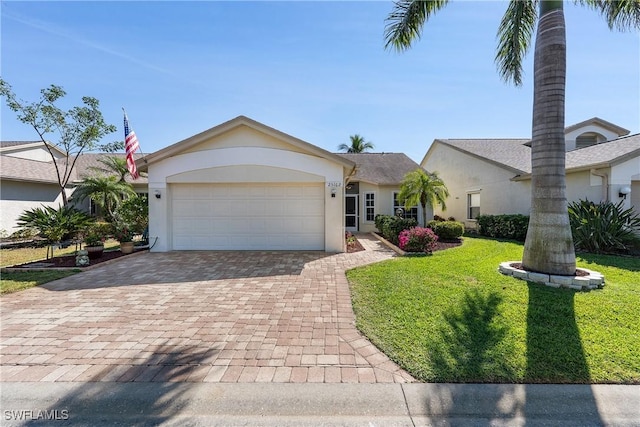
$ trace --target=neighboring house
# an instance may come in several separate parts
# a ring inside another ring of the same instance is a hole
[[[350,177],[345,189],[345,231],[354,231],[370,232],[376,230],[374,219],[377,214],[397,215],[399,208],[403,217],[416,219],[421,224],[423,216],[421,207],[417,206],[406,209],[398,200],[401,182],[406,174],[420,168],[419,165],[402,153],[365,153],[351,154],[341,153],[340,156],[356,163],[356,173]],[[429,208],[428,216],[432,216],[431,208]]]
[[[24,211],[39,207],[43,205],[58,208],[62,203],[62,195],[59,188],[56,170],[50,154],[43,142],[21,141],[1,141],[0,146],[0,230],[9,235],[17,230],[17,219]],[[72,198],[73,188],[84,176],[94,174],[88,167],[101,165],[96,161],[101,156],[124,156],[124,154],[94,154],[90,153],[81,155],[76,163],[69,186],[65,190],[68,196]],[[133,184],[137,192],[144,193],[147,187],[145,178],[140,178]],[[50,144],[49,147],[57,159],[64,162],[65,154],[54,145]],[[75,203],[78,208],[88,211],[92,209],[89,200],[82,203]]]
[[[531,171],[531,158],[530,139],[435,139],[421,163],[422,167],[429,171],[437,171],[450,192],[446,212],[436,209],[436,214],[453,217],[464,222],[467,227],[474,228],[478,214],[505,214],[518,213],[528,215],[530,211]],[[594,118],[566,128],[566,192],[568,201],[587,199],[595,202],[608,201],[616,203],[623,200],[626,208],[632,207],[640,213],[640,134],[626,136],[630,131],[598,118]]]

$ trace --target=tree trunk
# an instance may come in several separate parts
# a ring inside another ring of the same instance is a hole
[[[532,141],[531,215],[525,243],[523,258],[523,267],[528,270],[557,275],[574,275],[576,267],[574,248],[567,208],[565,174],[565,141],[564,128],[566,61],[566,38],[562,1],[540,1],[540,15],[536,40],[534,62],[534,91]]]

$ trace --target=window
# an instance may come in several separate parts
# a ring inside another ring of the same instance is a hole
[[[375,219],[375,194],[373,193],[365,193],[365,220],[368,222],[373,222]]]
[[[402,217],[406,219],[413,219],[418,220],[418,207],[416,206],[406,209],[405,209],[404,205],[398,202],[398,193],[394,192],[393,195],[393,214],[397,216],[398,209],[402,209],[403,213]]]
[[[480,214],[480,192],[476,193],[470,193],[467,195],[468,201],[467,199],[468,208],[467,213],[468,211],[468,219],[476,219]]]

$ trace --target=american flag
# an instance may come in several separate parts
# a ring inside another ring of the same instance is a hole
[[[126,155],[127,167],[133,179],[137,179],[139,176],[135,162],[134,155],[135,151],[137,151],[139,147],[139,143],[134,131],[129,129],[128,118],[125,111],[124,116],[124,123],[125,143]]]

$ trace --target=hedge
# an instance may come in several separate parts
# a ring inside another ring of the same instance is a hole
[[[518,214],[511,214],[507,215],[481,215],[477,217],[478,231],[480,235],[497,238],[501,238],[521,241],[525,241],[529,220],[529,216]]]
[[[377,214],[374,220],[376,227],[383,237],[395,245],[399,245],[399,234],[404,230],[409,229],[418,225],[417,221],[414,219],[405,219],[395,216]]]
[[[452,240],[460,238],[464,233],[464,226],[461,222],[453,221],[445,221],[431,220],[427,225],[428,228],[432,229],[435,234],[442,240]]]

